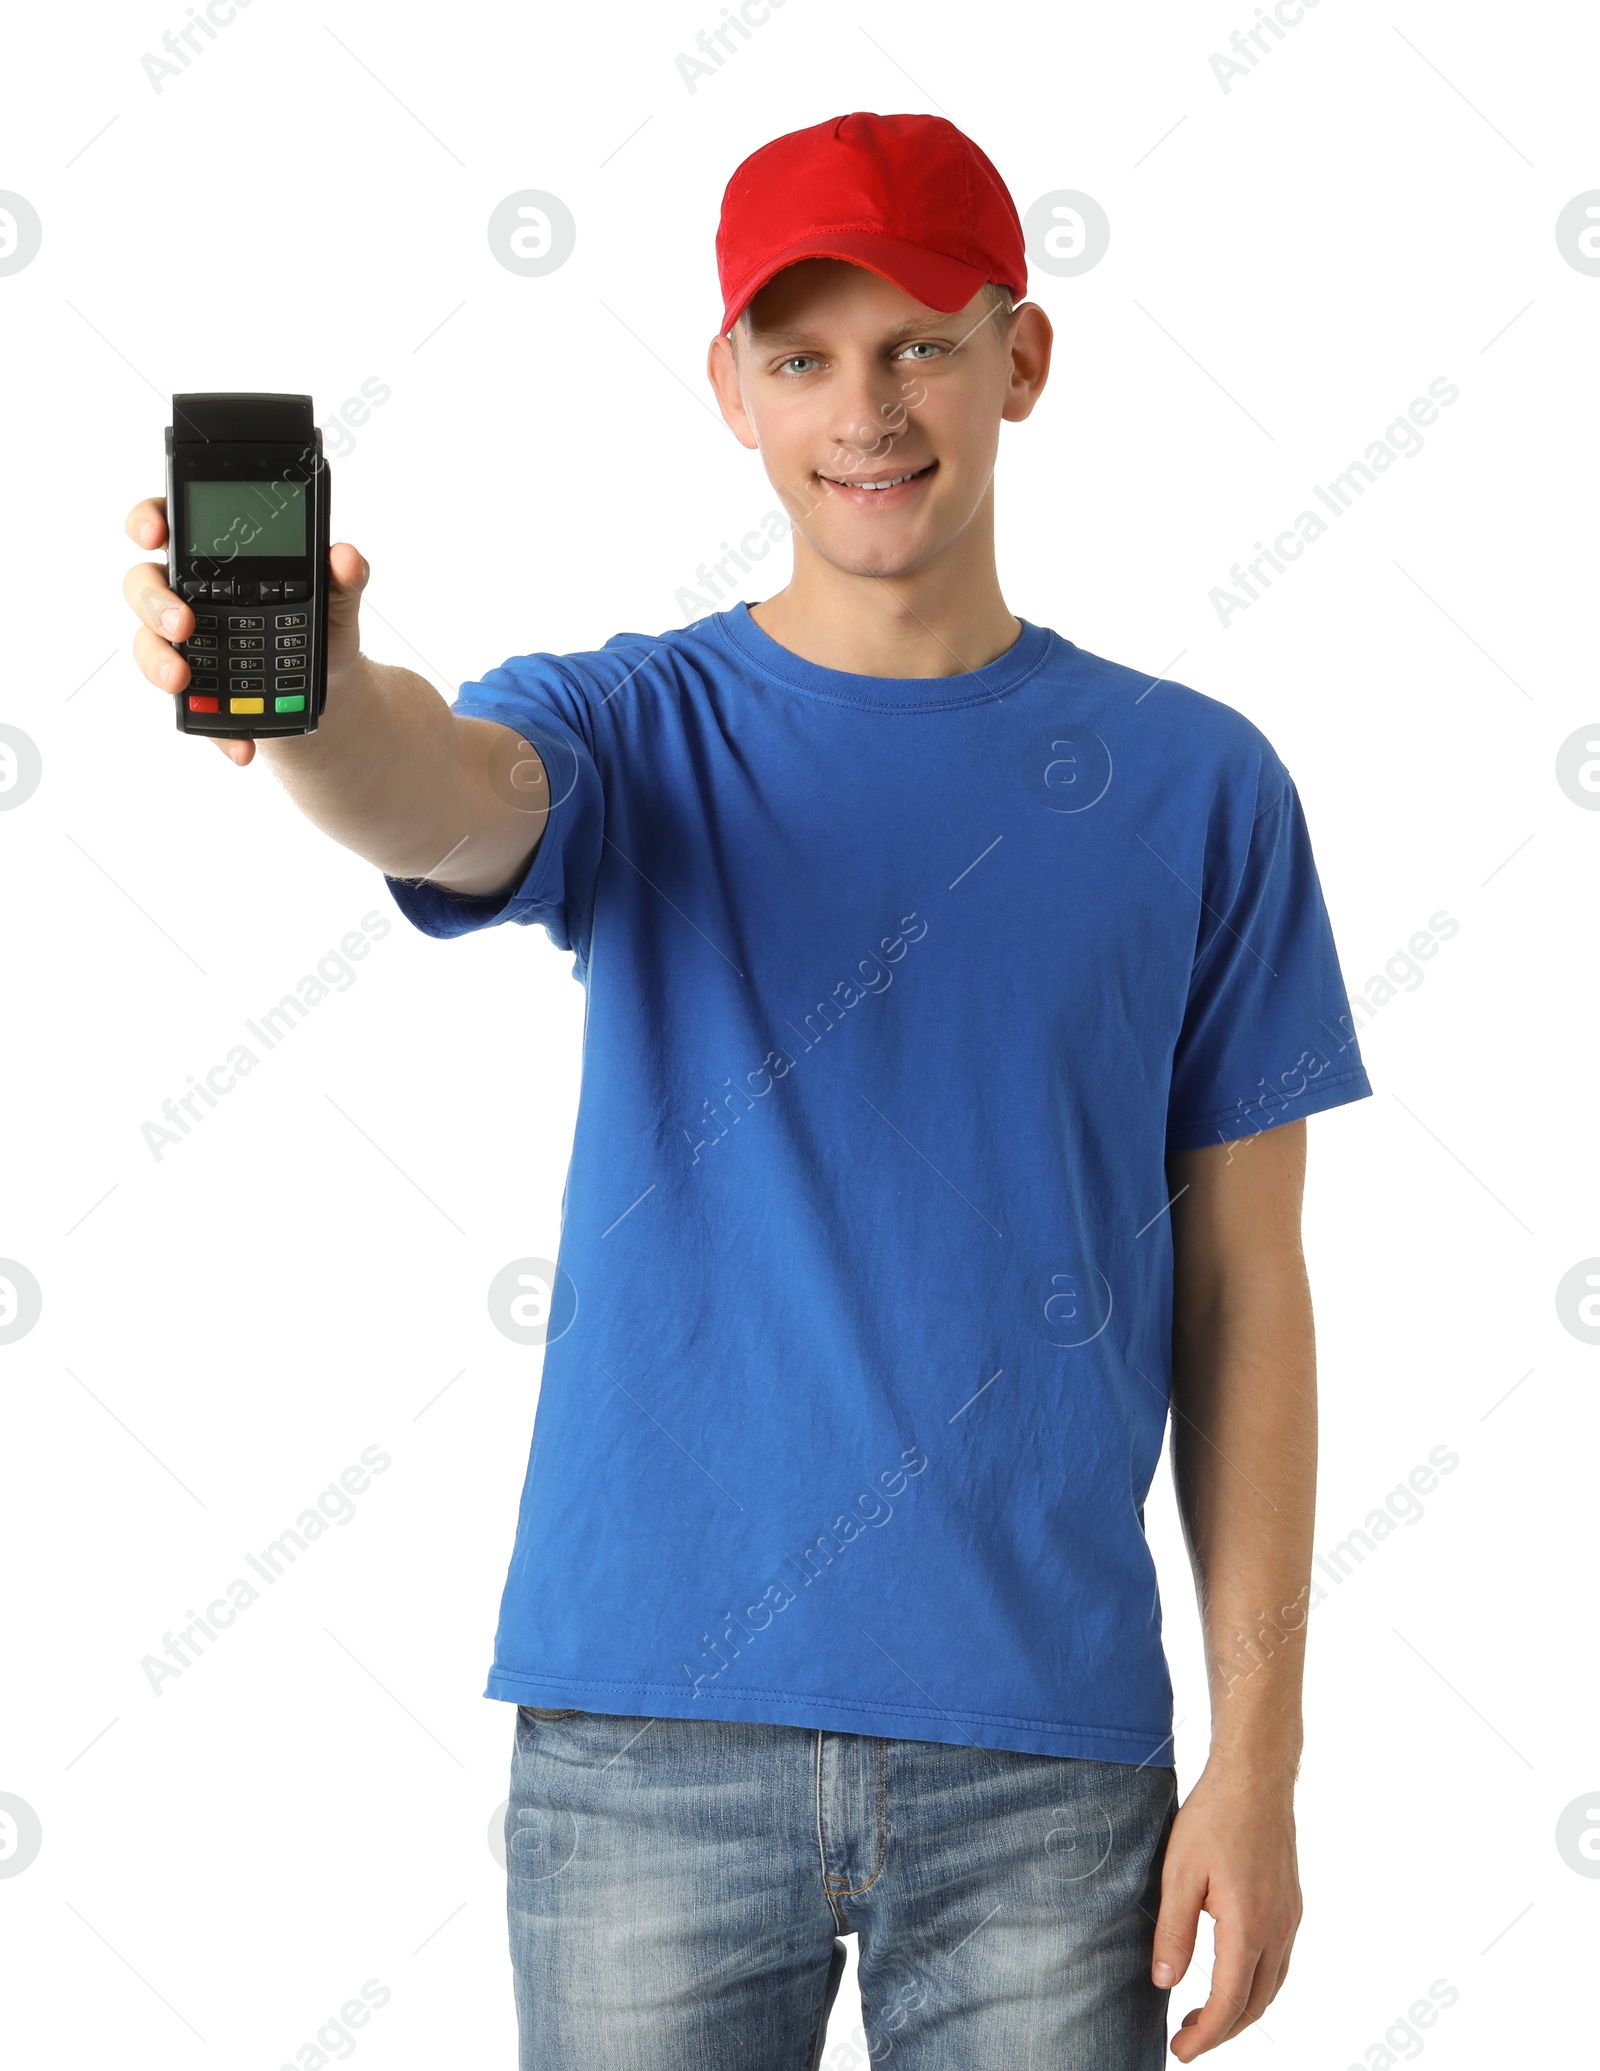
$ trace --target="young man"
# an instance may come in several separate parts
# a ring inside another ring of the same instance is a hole
[[[1224,703],[1108,662],[1009,610],[994,569],[994,472],[1001,422],[1027,419],[1047,382],[1052,327],[1029,303],[1018,213],[988,158],[942,119],[854,114],[775,140],[733,174],[717,240],[725,309],[708,368],[726,423],[762,460],[795,528],[789,585],[666,634],[508,660],[445,707],[425,680],[358,651],[362,556],[337,545],[327,715],[318,733],[260,747],[306,814],[381,869],[402,912],[440,938],[505,921],[542,924],[587,990],[584,1074],[560,1245],[561,1288],[487,1694],[518,1704],[507,1851],[523,2071],[814,2068],[852,1931],[872,2052],[919,2071],[970,2065],[1155,2067],[1204,1907],[1216,1921],[1211,1991],[1170,2045],[1184,2063],[1256,2020],[1281,1986],[1300,1913],[1292,1813],[1316,1450],[1312,1321],[1299,1235],[1306,1116],[1368,1094],[1296,787],[1262,732]],[[1179,1811],[1159,1598],[1142,1517],[1171,1402],[1174,1474],[1203,1609],[1213,1705],[1210,1757]],[[180,691],[188,611],[151,564],[129,574],[145,673]],[[128,520],[146,547],[165,539],[159,502]]]

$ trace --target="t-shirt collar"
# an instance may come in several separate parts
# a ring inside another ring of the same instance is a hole
[[[834,670],[811,663],[780,644],[752,618],[748,603],[742,599],[712,621],[733,649],[765,674],[792,689],[830,701],[886,711],[912,711],[982,704],[1006,695],[1038,670],[1057,634],[1021,619],[1021,633],[1009,648],[983,667],[943,677],[885,677]]]

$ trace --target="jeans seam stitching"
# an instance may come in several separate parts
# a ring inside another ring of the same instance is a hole
[[[822,1815],[823,1790],[822,1777],[822,1765],[824,1730],[819,1728],[816,1732],[816,1765],[815,1810],[819,1863],[823,1891],[836,1927],[841,1932],[849,1930],[829,1881]]]
[[[837,1894],[840,1899],[861,1895],[870,1890],[882,1872],[886,1857],[887,1831],[887,1746],[882,1740],[877,1740],[876,1747],[878,1782],[878,1854],[872,1874],[862,1886],[841,1891]]]

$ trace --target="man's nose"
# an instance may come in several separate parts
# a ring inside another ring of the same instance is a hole
[[[899,381],[885,369],[861,369],[854,373],[837,395],[837,412],[833,434],[837,450],[836,461],[840,472],[849,472],[885,458],[909,420]]]

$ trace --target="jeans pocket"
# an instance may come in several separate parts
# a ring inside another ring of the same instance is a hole
[[[518,1710],[533,1720],[546,1722],[563,1720],[579,1715],[579,1708],[556,1709],[525,1705],[519,1705]]]

